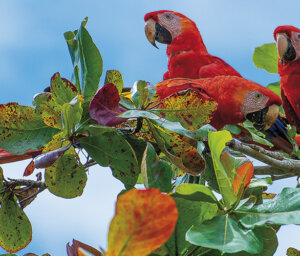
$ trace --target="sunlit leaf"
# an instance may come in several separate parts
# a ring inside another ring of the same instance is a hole
[[[278,54],[275,43],[271,43],[269,44],[265,44],[259,47],[255,48],[255,50],[252,58],[254,63],[257,68],[265,69],[267,72],[272,73],[278,73],[278,69],[277,65],[278,59]]]
[[[151,110],[160,116],[165,119],[172,121],[178,121],[185,129],[192,130],[196,130],[205,124],[210,122],[212,115],[212,113],[216,110],[217,106],[216,102],[209,97],[198,90],[189,90],[179,93],[175,93],[159,101],[156,107],[159,110]]]
[[[23,154],[30,150],[38,150],[42,148],[52,137],[58,130],[47,126],[33,108],[25,106],[20,105],[16,103],[9,103],[0,105],[0,126],[1,130],[0,137],[0,147],[5,150],[11,153],[18,154]]]
[[[225,148],[225,144],[232,139],[230,132],[223,130],[224,131],[214,132],[210,132],[208,135],[208,142],[211,153],[212,158],[216,177],[218,184],[219,189],[223,197],[223,198],[225,205],[228,209],[233,205],[237,198],[233,191],[232,185],[230,180],[220,160],[220,157],[222,152]]]
[[[186,237],[187,241],[193,244],[204,247],[217,249],[224,253],[233,253],[237,252],[244,251],[254,254],[256,253],[260,253],[263,248],[263,244],[253,231],[245,229],[239,226],[237,221],[231,218],[227,215],[223,215],[214,218],[199,225],[194,226],[187,232]]]
[[[63,124],[64,134],[65,132],[67,138],[69,138],[75,131],[76,126],[78,125],[81,119],[83,111],[82,105],[82,101],[85,99],[79,95],[78,94],[71,102],[67,103],[65,103],[62,107],[62,114]]]
[[[249,185],[254,172],[254,168],[252,162],[248,162],[240,166],[237,171],[237,174],[233,182],[232,183],[233,190],[235,195],[237,195],[246,190]]]
[[[111,83],[115,85],[118,90],[119,94],[121,93],[124,86],[124,83],[122,75],[118,70],[108,70],[106,73],[105,80],[104,84],[108,84]]]
[[[81,195],[85,186],[87,180],[87,176],[84,168],[82,164],[78,161],[78,157],[73,147],[70,147],[67,151],[56,160],[54,164],[47,168],[45,172],[46,186],[48,187],[49,191],[58,196],[66,198],[73,198]]]
[[[119,197],[116,204],[116,213],[110,225],[108,237],[108,248],[105,256],[115,256],[119,255],[126,256],[142,256],[147,255],[160,246],[165,243],[172,233],[176,224],[178,213],[174,200],[167,195],[163,194],[157,189],[150,189],[146,190],[132,190],[120,196]]]
[[[118,92],[117,88],[111,82],[110,84],[106,84],[100,89],[96,93],[90,103],[89,111],[92,118],[97,121],[99,125],[113,126],[122,123],[128,119],[116,117],[120,114],[126,111],[124,108],[119,105],[120,98]]]
[[[78,90],[75,85],[66,79],[61,77],[59,73],[55,73],[51,79],[50,93],[46,93],[38,94],[34,99],[33,105],[36,105],[36,110],[42,117],[46,125],[56,128],[61,129],[63,128],[62,115],[62,106],[66,103],[71,102],[78,94]]]
[[[3,198],[1,203],[0,216],[0,245],[7,251],[11,253],[16,252],[22,249],[27,246],[30,242],[32,237],[32,229],[31,224],[29,220],[26,215],[16,202],[12,194],[6,194]]]

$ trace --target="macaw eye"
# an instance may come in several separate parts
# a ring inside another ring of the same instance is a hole
[[[257,100],[261,99],[262,95],[260,93],[256,93],[255,96],[255,97]]]
[[[166,12],[165,17],[167,20],[172,20],[173,18],[173,16],[171,14],[167,13]]]

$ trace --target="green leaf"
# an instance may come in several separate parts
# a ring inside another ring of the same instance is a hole
[[[281,193],[277,195],[274,199],[269,200],[263,203],[264,204],[257,205],[249,209],[243,206],[236,209],[235,213],[238,214],[239,220],[244,226],[248,228],[252,228],[256,226],[262,226],[268,224],[276,224],[280,225],[289,224],[300,224],[300,188],[284,188]]]
[[[159,159],[152,144],[148,143],[147,144],[147,145],[143,155],[143,157],[141,165],[141,171],[144,183],[146,188],[157,188],[161,190],[159,191],[166,192],[170,192],[172,189],[171,178],[172,180],[172,169],[168,162]]]
[[[99,51],[97,47],[93,41],[89,33],[84,26],[85,26],[87,20],[83,23],[79,29],[77,36],[77,39],[79,43],[80,62],[81,64],[82,83],[81,83],[83,95],[84,95],[85,99],[90,99],[94,95],[97,90],[103,70],[103,63],[102,58]]]
[[[267,88],[273,92],[281,98],[281,94],[280,83],[278,80],[278,82],[272,83],[267,86]],[[284,114],[284,110],[282,104],[279,108],[279,112],[282,114]]]
[[[48,126],[60,129],[63,129],[62,114],[62,106],[66,103],[70,102],[78,95],[78,91],[75,85],[66,79],[61,77],[59,73],[55,73],[51,79],[51,88],[50,86],[51,93],[42,93],[37,95],[34,99],[33,105],[37,106],[36,107],[36,112],[40,113],[44,121]]]
[[[76,86],[79,92],[81,93],[80,81],[79,74],[79,59],[80,61],[79,54],[79,42],[74,38],[77,36],[78,30],[74,31],[69,31],[64,33],[64,36],[67,43],[70,55],[72,60],[73,68],[72,81]]]
[[[135,82],[131,90],[131,96],[134,103],[138,109],[141,109],[147,101],[148,97],[148,90],[146,89],[147,85],[147,82],[142,80],[140,80]]]
[[[272,178],[270,177],[265,177],[267,178],[257,179],[252,180],[249,186],[249,188],[262,187],[267,187],[273,183]]]
[[[188,200],[181,198],[177,197],[173,197],[176,203],[177,208],[179,213],[177,223],[174,231],[172,235],[165,245],[168,250],[170,255],[184,255],[184,253],[191,245],[185,238],[187,230],[194,224],[199,224],[206,220],[210,220],[216,215],[218,208],[217,204],[214,204],[203,201],[196,201]],[[187,185],[192,185],[191,183]]]
[[[3,196],[0,212],[0,245],[7,251],[11,253],[16,252],[22,249],[27,246],[30,242],[32,237],[32,229],[31,224],[29,220],[24,212],[19,206],[15,200],[13,194],[5,194],[4,198]]]
[[[117,132],[113,131],[114,132],[106,132],[100,135],[90,133],[90,136],[85,137],[80,139],[79,141],[81,145],[96,162],[100,165],[105,167],[110,166],[113,172],[113,175],[118,179],[123,182],[128,189],[136,184],[139,173],[138,161],[135,153],[129,143]]]
[[[48,187],[49,191],[58,196],[65,198],[73,198],[81,195],[85,186],[87,180],[87,176],[84,169],[83,165],[79,162],[78,157],[73,147],[70,147],[65,153],[58,158],[54,164],[46,169],[45,173],[46,185]]]
[[[216,132],[210,132],[208,135],[208,142],[211,153],[212,158],[216,177],[218,184],[220,192],[222,195],[225,206],[228,209],[230,209],[232,205],[236,202],[237,198],[233,191],[232,182],[221,162],[220,157],[222,152],[225,148],[225,144],[232,139],[230,132],[226,130]]]
[[[118,91],[120,95],[124,86],[124,83],[122,75],[118,70],[108,70],[106,73],[105,80],[104,84],[113,83],[115,85],[118,90]]]
[[[273,147],[273,144],[269,142],[269,141],[265,139],[266,135],[261,132],[260,132],[256,130],[258,129],[254,128],[253,123],[248,120],[241,125],[249,131],[252,137],[252,140],[255,142],[257,142],[263,145],[265,145],[269,147]]]
[[[79,123],[81,119],[83,111],[83,109],[81,103],[83,100],[83,98],[77,96],[69,103],[65,103],[62,107],[63,127],[67,138],[68,138],[74,133],[75,129],[75,128]]]
[[[259,47],[255,48],[255,50],[252,58],[254,63],[257,68],[264,69],[268,72],[271,73],[278,73],[277,60],[278,62],[278,54],[275,43],[271,43],[269,44],[265,44]]]
[[[180,184],[176,189],[176,193],[172,195],[175,199],[177,197],[192,201],[205,202],[216,204],[218,203],[218,201],[215,196],[212,192],[211,189],[203,185],[197,184]]]
[[[217,249],[224,253],[233,253],[243,251],[245,251],[253,254],[261,252],[263,248],[263,244],[253,231],[245,229],[239,226],[237,221],[231,218],[227,215],[223,215],[214,218],[199,225],[191,227],[186,234],[186,240],[193,244],[204,247],[210,248]]]
[[[47,142],[51,140],[52,136],[58,132],[59,130],[47,126],[43,121],[40,115],[37,114],[33,108],[27,106],[23,106],[16,103],[9,103],[0,105],[0,127],[1,131],[0,136],[0,147],[5,150],[11,153],[18,154],[23,154],[30,150],[38,150],[42,148]]]
[[[155,114],[150,112],[151,111],[137,110],[128,110],[128,111],[121,113],[123,114],[118,115],[118,117],[127,118],[136,118],[140,117],[145,118],[157,120],[155,119],[160,119],[160,117]]]

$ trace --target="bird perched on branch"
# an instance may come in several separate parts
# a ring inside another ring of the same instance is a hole
[[[201,35],[195,23],[184,15],[177,12],[163,10],[147,13],[144,19],[146,23],[145,28],[146,36],[150,43],[156,47],[157,47],[155,41],[165,44],[167,44],[168,70],[164,75],[164,80],[167,79],[180,77],[196,79],[199,78],[212,77],[222,75],[241,76],[238,72],[223,60],[208,53],[206,47],[203,42]]]
[[[208,53],[206,47],[203,42],[201,35],[195,23],[184,15],[177,12],[162,10],[153,12],[147,13],[144,19],[146,23],[145,28],[145,33],[147,38],[151,44],[157,47],[155,41],[165,44],[167,44],[168,70],[164,75],[164,80],[172,78],[189,78],[193,79],[214,77],[219,76],[229,76],[236,77],[227,79],[227,81],[232,81],[242,76],[227,63],[221,59]],[[263,119],[260,111],[250,118],[259,130],[269,129],[265,132],[267,137],[273,144],[287,152],[292,152],[292,147],[286,135],[286,124],[282,121],[280,117],[274,119],[272,124],[269,119],[267,126],[261,122],[259,127],[256,118]],[[222,111],[220,109],[224,107],[224,113],[227,113],[228,109],[233,100],[229,96],[226,103],[223,99],[221,106],[219,102],[217,115],[219,119],[224,121],[225,116],[230,120],[237,118],[237,116],[231,116],[230,110],[228,116],[224,115],[219,115]],[[226,95],[230,95],[232,91],[232,82],[227,82],[218,92]],[[255,91],[257,84],[249,81],[238,85],[240,91],[242,84],[245,85],[244,91],[248,91],[251,86],[254,86],[253,91]],[[209,82],[206,84],[211,84],[212,88],[206,90],[208,93],[212,90],[217,91],[215,86]],[[222,121],[214,122],[213,123],[218,129]],[[212,98],[218,97],[218,101],[220,95],[213,93]],[[245,120],[243,115],[239,112],[240,120]],[[220,86],[220,82],[217,82],[218,86]],[[236,104],[241,104],[237,100]],[[242,96],[239,100],[243,100]]]

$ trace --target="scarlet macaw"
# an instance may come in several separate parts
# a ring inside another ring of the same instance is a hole
[[[180,77],[193,79],[218,76],[222,75],[241,76],[239,73],[223,60],[215,56],[209,54],[204,44],[200,33],[195,23],[184,15],[173,11],[161,10],[146,14],[144,19],[146,23],[145,28],[146,35],[151,44],[157,47],[155,41],[162,43],[167,44],[168,70],[164,75],[164,80],[167,79]]]
[[[281,95],[284,109],[287,119],[289,123],[296,126],[299,133],[300,131],[300,66],[300,29],[292,26],[278,26],[274,32],[274,36],[276,43],[279,56],[278,63],[278,71],[281,78],[280,82],[281,86]]]

